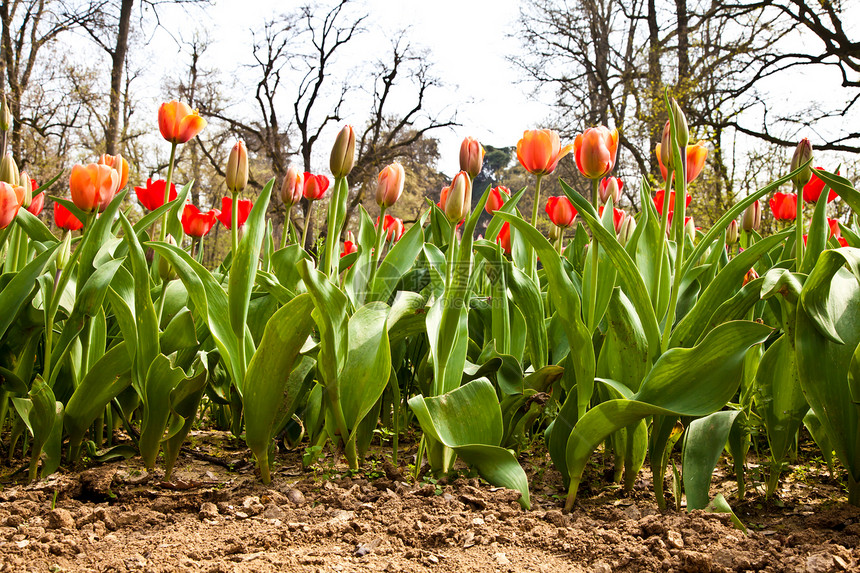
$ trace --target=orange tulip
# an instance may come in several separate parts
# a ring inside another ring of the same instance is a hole
[[[573,145],[575,160],[578,168],[583,175],[590,179],[598,179],[609,174],[613,168],[616,160],[618,140],[618,134],[617,130],[610,131],[607,127],[602,126],[594,128],[589,128],[584,133],[577,136]]]
[[[394,162],[385,167],[378,175],[378,183],[376,195],[376,201],[380,207],[390,207],[397,201],[403,191],[405,180],[405,172],[403,167],[399,162]]]
[[[102,154],[97,162],[97,164],[106,165],[115,169],[119,175],[120,179],[117,190],[121,190],[124,189],[127,183],[129,174],[129,163],[119,154],[112,156],[106,154]]]
[[[170,102],[162,103],[158,112],[158,120],[160,132],[165,139],[175,144],[186,143],[202,131],[207,124],[206,120],[199,116],[198,112],[182,102],[174,100]]]
[[[461,144],[459,158],[461,170],[467,172],[474,179],[481,171],[485,154],[485,150],[475,138],[471,137],[466,137]]]
[[[283,181],[281,189],[281,198],[287,208],[290,208],[301,200],[304,186],[304,174],[298,170],[295,166],[290,166]]]
[[[523,167],[532,174],[539,175],[553,173],[559,161],[573,149],[575,144],[561,147],[558,133],[552,130],[545,129],[543,130],[529,130],[524,132],[523,137],[517,144],[517,157]]]
[[[85,166],[79,164],[73,166],[70,178],[70,187],[72,200],[77,207],[84,211],[96,211],[103,212],[113,198],[119,186],[120,177],[116,170],[106,165],[92,164]]]
[[[0,229],[5,229],[15,218],[21,205],[21,201],[18,194],[13,186],[6,182],[0,182]]]
[[[708,154],[707,146],[700,140],[697,144],[686,146],[686,163],[687,169],[686,178],[686,182],[689,183],[696,179],[702,171]],[[668,175],[668,171],[661,158],[662,144],[658,143],[656,147],[656,153],[660,170],[665,182]]]
[[[457,223],[462,220],[469,214],[471,206],[472,187],[471,180],[465,171],[460,171],[454,178],[450,186],[443,189],[441,199],[442,208],[449,221],[453,223]]]

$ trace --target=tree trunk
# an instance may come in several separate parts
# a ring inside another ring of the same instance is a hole
[[[648,81],[651,95],[652,115],[651,127],[649,131],[650,139],[649,155],[651,172],[658,177],[660,172],[656,157],[653,151],[661,140],[662,136],[663,124],[656,118],[665,117],[664,113],[658,112],[663,108],[661,88],[662,84],[660,60],[660,47],[659,28],[657,20],[656,0],[648,0],[648,9],[647,18],[649,34]]]
[[[678,51],[678,67],[677,90],[675,97],[683,109],[688,102],[689,97],[687,97],[690,78],[689,41],[689,17],[687,9],[686,0],[675,0],[677,21]]]
[[[112,156],[118,152],[119,127],[121,92],[123,70],[128,47],[130,20],[134,0],[122,0],[120,13],[119,26],[114,50],[110,54],[112,59],[111,82],[108,121],[105,137],[106,153]]]

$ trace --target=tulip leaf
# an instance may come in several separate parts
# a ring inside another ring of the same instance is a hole
[[[691,422],[686,431],[683,458],[683,479],[687,502],[687,510],[704,509],[710,501],[710,485],[713,472],[726,445],[730,431],[741,410],[729,410],[717,412]]]
[[[168,437],[163,441],[164,457],[165,479],[169,480],[174,465],[183,444],[195,421],[197,410],[208,381],[208,370],[203,359],[198,358],[199,362],[192,365],[193,376],[180,381],[170,394],[169,400],[170,406],[170,420],[168,424]]]
[[[424,243],[423,225],[429,212],[425,212],[393,246],[382,261],[374,277],[373,282],[369,287],[370,294],[369,301],[388,301],[390,297],[401,278],[414,264],[416,259],[423,249]]]
[[[54,401],[54,421],[51,430],[43,447],[44,458],[41,473],[41,477],[45,477],[50,475],[57,471],[61,463],[61,458],[63,435],[63,428],[64,408],[63,403],[59,401]]]
[[[841,344],[842,340],[837,324],[842,318],[840,314],[829,313],[828,308],[831,304],[830,299],[836,293],[829,287],[834,276],[843,265],[847,265],[856,278],[860,281],[860,249],[848,248],[829,250],[822,253],[815,267],[808,277],[801,293],[801,301],[808,317],[824,337]]]
[[[741,377],[745,355],[748,348],[765,340],[773,330],[766,325],[744,321],[735,321],[722,324],[709,333],[701,343],[692,348],[673,348],[664,353],[654,365],[638,391],[631,399],[609,400],[594,407],[578,420],[567,442],[566,461],[571,484],[566,509],[572,508],[583,471],[590,455],[599,444],[615,431],[632,425],[649,416],[664,415],[705,416],[721,408],[737,391]]]
[[[21,227],[31,240],[48,244],[57,242],[57,240],[46,225],[35,215],[31,213],[26,209],[19,209],[16,219],[16,223]]]
[[[495,243],[499,233],[504,223],[502,219],[494,216],[487,225],[485,233],[485,238],[490,242]],[[509,198],[498,211],[505,213],[516,214],[516,206],[527,190],[525,186]]]
[[[53,392],[49,385],[38,375],[34,380],[27,397],[12,397],[12,402],[16,410],[32,436],[30,468],[29,473],[30,480],[35,479],[38,465],[43,449],[51,434],[57,418],[56,400]]]
[[[629,300],[620,288],[614,288],[607,309],[608,328],[598,360],[597,376],[620,382],[634,392],[638,390],[640,384],[650,369],[647,343],[641,323]]]
[[[827,185],[831,189],[836,192],[855,213],[860,212],[860,193],[854,187],[850,180],[840,176],[821,169],[813,168],[813,173]]]
[[[268,322],[260,344],[250,362],[243,390],[243,405],[246,427],[245,441],[254,453],[264,482],[268,483],[270,474],[269,463],[269,450],[279,420],[293,414],[302,380],[296,380],[290,376],[302,347],[313,327],[311,315],[314,305],[311,295],[302,293],[277,311]]]
[[[512,300],[516,308],[521,310],[526,323],[526,344],[531,363],[536,371],[547,366],[548,350],[548,342],[543,303],[540,290],[532,278],[506,260],[504,265],[507,281],[507,285],[511,292]]]
[[[94,262],[101,248],[113,235],[112,226],[128,191],[124,190],[116,194],[102,214],[92,222],[91,228],[85,230],[84,237],[78,247],[81,251],[77,269],[78,273],[77,278],[78,293],[89,277],[95,270]],[[87,218],[85,213],[80,220],[86,224]]]
[[[418,419],[424,432],[433,439],[452,449],[467,463],[475,467],[479,474],[491,484],[519,491],[521,495],[519,502],[526,510],[530,505],[527,476],[511,451],[499,446],[503,436],[502,413],[494,388],[488,380],[482,378],[472,381],[441,396],[433,397],[415,396],[407,402]]]
[[[28,300],[33,292],[34,285],[46,266],[52,262],[56,255],[59,244],[49,248],[31,261],[11,278],[0,293],[0,335],[0,339],[4,336],[9,327],[15,320],[24,303]]]

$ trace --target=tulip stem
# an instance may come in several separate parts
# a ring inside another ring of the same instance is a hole
[[[537,174],[536,178],[536,182],[532,215],[531,220],[531,225],[536,228],[537,223],[539,206],[541,195],[541,185],[543,174]],[[536,255],[533,247],[529,242],[528,247],[528,267],[530,276],[536,280],[537,279],[536,266]]]
[[[662,207],[660,234],[661,239],[659,243],[656,273],[653,279],[653,291],[651,294],[652,303],[656,312],[659,301],[659,296],[661,288],[663,264],[665,249],[666,244],[668,240],[667,234],[669,209],[670,203],[670,189],[674,174],[674,169],[670,166],[668,169]]]
[[[587,325],[589,332],[593,332],[596,326],[594,323],[596,314],[598,269],[599,263],[599,245],[596,233],[592,232],[591,256],[592,254],[591,279],[589,293],[589,305],[587,315]],[[591,180],[592,184],[592,198],[595,209],[598,209],[599,197],[598,193],[599,183],[599,179],[595,178]]]
[[[291,222],[290,216],[291,208],[286,213],[283,227],[280,248],[282,249],[286,247],[289,235]]]
[[[177,148],[177,143],[173,141],[171,148],[168,170],[165,187],[163,204],[167,204],[169,200],[169,193],[174,167],[176,150]],[[162,222],[160,236],[160,241],[166,241],[168,217],[169,212],[165,212],[162,218]]]
[[[802,190],[796,183],[794,186],[797,197],[796,216],[796,272],[801,272],[803,257],[804,259],[804,244],[803,239],[804,231],[803,208],[803,198]]]
[[[666,352],[676,313],[676,308],[682,276],[684,248],[685,244],[684,227],[686,204],[686,172],[685,157],[681,155],[682,164],[676,179],[675,204],[673,213],[673,223],[676,239],[676,246],[675,265],[672,288],[661,343],[661,351]]]
[[[302,236],[302,241],[301,245],[303,249],[307,249],[307,242],[306,244],[308,230],[311,219],[314,202],[313,200],[308,200],[308,207],[307,212],[305,216],[304,228]]]
[[[231,210],[231,228],[232,250],[233,261],[235,262],[238,250],[239,239],[238,238],[238,209],[239,205],[238,198],[238,193],[232,193]]]

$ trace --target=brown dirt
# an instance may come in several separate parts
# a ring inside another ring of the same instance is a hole
[[[806,466],[792,474],[781,491],[781,507],[767,503],[754,491],[734,509],[750,529],[748,536],[733,528],[725,515],[697,512],[658,511],[646,472],[629,496],[592,474],[573,513],[563,515],[558,476],[541,456],[524,460],[532,470],[533,510],[521,511],[514,492],[490,487],[471,476],[435,483],[411,482],[405,466],[396,468],[379,456],[362,475],[350,477],[329,456],[308,473],[300,472],[299,452],[279,456],[280,465],[270,486],[261,485],[248,467],[238,472],[183,454],[172,483],[163,482],[161,472],[145,473],[138,459],[98,466],[79,472],[57,474],[36,484],[7,484],[0,492],[0,571],[130,571],[153,572],[383,571],[502,572],[535,571],[595,572],[632,571],[860,571],[860,509],[844,504],[844,496],[821,468]],[[214,450],[204,443],[223,441],[223,436],[208,432],[194,436],[198,451],[210,451],[243,464],[251,457],[247,451]],[[731,483],[717,477],[714,491],[731,488]]]

